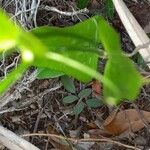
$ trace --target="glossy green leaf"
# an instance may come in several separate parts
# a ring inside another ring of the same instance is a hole
[[[99,99],[95,98],[91,98],[93,99],[88,99],[86,102],[88,107],[92,108],[96,108],[102,106],[102,103]]]
[[[88,6],[88,5],[90,1],[91,0],[78,0],[78,6],[81,10],[82,9]]]
[[[87,20],[83,22],[70,27],[61,28],[55,27],[50,27],[44,26],[46,27],[40,27],[33,30],[31,32],[43,42],[49,49],[49,51],[57,53],[77,61],[95,70],[97,69],[98,55],[98,46],[100,42],[98,35],[99,35],[98,22],[100,21],[100,17],[97,16]],[[90,81],[91,77],[88,76],[81,72],[78,72],[68,66],[67,67],[62,64],[57,64],[53,61],[49,62],[48,64],[46,59],[40,62],[40,64],[37,62],[40,67],[45,66],[46,63],[48,68],[48,66],[49,66],[54,69],[65,73],[74,76],[79,79],[83,81]]]
[[[73,95],[70,95],[63,98],[63,103],[65,104],[69,104],[74,102],[79,99],[77,96]]]
[[[61,82],[62,82],[64,87],[68,92],[75,93],[76,91],[74,83],[72,79],[65,75],[61,77]]]
[[[12,48],[13,47],[16,45],[16,41],[19,37],[20,31],[10,20],[9,22],[9,19],[4,12],[0,9],[0,51]]]
[[[109,58],[106,65],[104,73],[104,76],[111,80],[120,90],[121,95],[118,97],[112,93],[111,89],[107,89],[109,88],[105,86],[105,82],[104,85],[104,95],[108,103],[112,103],[115,104],[119,102],[124,99],[133,100],[136,98],[139,93],[141,87],[143,83],[142,77],[138,72],[135,67],[133,62],[128,58],[122,54],[120,43],[120,40],[118,35],[105,21],[101,21],[100,26],[101,26],[100,31],[100,37],[103,45],[108,54]]]
[[[45,68],[38,68],[38,72],[37,79],[46,79],[59,77],[63,75],[65,74],[59,71],[56,71],[51,69]]]
[[[93,92],[92,91],[91,89],[84,89],[80,91],[78,95],[80,98],[87,98],[89,96],[91,96],[89,95]]]
[[[85,102],[84,104],[81,100],[81,102],[77,103],[78,104],[74,106],[73,111],[74,115],[79,115],[83,110],[85,106]]]

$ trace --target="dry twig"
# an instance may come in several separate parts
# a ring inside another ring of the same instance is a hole
[[[124,0],[113,0],[114,5],[118,14],[130,37],[137,48],[134,53],[132,54],[136,53],[136,51],[140,51],[139,52],[143,58],[145,62],[150,62],[150,40],[146,34],[137,21],[131,13],[123,1]],[[147,64],[149,68],[150,68],[150,64]]]
[[[22,135],[22,137],[37,136],[53,137],[60,139],[69,141],[74,143],[74,144],[78,143],[87,142],[107,142],[120,146],[127,148],[133,149],[136,150],[140,150],[142,149],[133,146],[127,145],[117,141],[112,140],[108,138],[95,139],[95,138],[82,139],[68,138],[63,136],[52,134],[44,134],[34,133],[32,134],[26,134]]]
[[[30,149],[35,150],[39,150],[39,149],[27,141],[22,138],[21,138],[12,132],[13,131],[8,130],[5,128],[1,126],[0,127],[0,143],[3,144],[3,145],[11,150],[32,150]]]

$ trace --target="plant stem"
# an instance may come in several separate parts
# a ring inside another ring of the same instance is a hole
[[[26,71],[29,65],[26,63],[22,63],[18,65],[18,67],[9,73],[6,78],[2,79],[0,82],[0,95],[2,95],[10,86],[16,82],[16,79],[17,81],[20,77],[21,79],[22,74]]]

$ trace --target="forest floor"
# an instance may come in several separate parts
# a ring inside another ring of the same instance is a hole
[[[8,100],[6,103],[0,103],[0,123],[5,127],[19,135],[30,135],[24,138],[29,141],[42,150],[58,149],[63,150],[79,149],[80,150],[116,150],[141,149],[150,149],[150,130],[149,121],[142,123],[145,125],[141,128],[138,128],[135,133],[127,128],[125,133],[124,131],[117,135],[105,135],[102,129],[103,123],[106,119],[113,111],[117,110],[120,112],[126,110],[133,109],[138,111],[143,110],[150,113],[150,86],[147,85],[142,88],[139,96],[135,102],[125,101],[118,106],[110,106],[103,103],[99,108],[85,108],[79,116],[70,115],[74,106],[75,105],[64,105],[62,101],[63,98],[70,93],[65,90],[59,78],[53,79],[46,79],[40,80],[36,79],[36,68],[32,68],[26,72],[22,80],[16,83],[10,93],[8,93]],[[133,51],[135,47],[122,24],[116,12],[111,20],[109,19],[103,0],[93,0],[87,8],[89,11],[73,16],[67,16],[57,12],[47,10],[45,6],[54,7],[63,12],[72,12],[78,10],[76,0],[25,0],[27,1],[19,0],[0,0],[0,6],[5,9],[14,20],[16,20],[27,30],[40,26],[46,25],[63,27],[70,26],[87,19],[91,16],[98,14],[104,16],[118,32],[121,37],[121,42],[123,50],[129,53]],[[150,3],[145,0],[124,0],[130,10],[142,27],[147,33],[150,32]],[[3,56],[0,65],[0,77],[6,75],[9,70],[16,65],[19,56],[16,53],[8,57]],[[133,59],[139,71],[145,76],[150,76],[150,71],[136,56],[131,59]],[[71,78],[76,88],[76,95],[83,89],[90,89],[93,91],[93,83],[84,84]],[[106,60],[100,60],[99,65],[104,66]],[[57,136],[69,137],[71,139],[61,139]],[[97,96],[92,92],[89,96],[89,98]],[[44,136],[44,134],[55,134],[55,136]],[[0,149],[5,150],[7,149],[0,145]],[[30,136],[31,133],[36,133],[36,136]],[[120,125],[123,126],[126,122],[121,122]],[[99,87],[101,90],[102,86],[99,82]],[[100,140],[104,137],[106,137],[104,141]],[[14,97],[9,101],[10,96]],[[101,91],[99,91],[99,95],[102,95]],[[85,141],[80,140],[85,138]],[[99,141],[94,140],[99,138]],[[87,138],[91,139],[86,141]],[[134,122],[137,124],[140,122]],[[79,141],[76,140],[78,137]]]

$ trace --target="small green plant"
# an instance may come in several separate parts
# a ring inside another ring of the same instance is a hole
[[[53,27],[40,27],[33,30],[29,32],[24,31],[21,27],[14,25],[2,11],[0,11],[0,52],[2,52],[6,49],[10,51],[15,50],[12,48],[16,47],[20,49],[21,57],[22,55],[20,65],[9,73],[7,77],[0,81],[0,95],[2,95],[16,80],[20,78],[25,71],[31,66],[36,66],[39,70],[38,78],[43,78],[56,77],[64,75],[71,76],[83,82],[88,82],[95,79],[103,83],[103,89],[104,101],[110,104],[116,104],[120,103],[124,99],[132,100],[136,99],[142,85],[145,82],[140,74],[136,69],[133,62],[123,54],[120,43],[120,39],[118,35],[114,30],[103,18],[99,16],[95,16],[83,22],[77,24],[73,26],[63,28]],[[106,64],[105,70],[103,75],[97,72],[97,65],[99,54],[100,56],[98,46],[101,43],[108,55],[108,60]],[[82,104],[78,109],[83,107]]]
[[[73,114],[75,115],[79,115],[83,110],[83,109],[87,107],[88,108],[96,108],[102,106],[102,101],[96,98],[94,98],[91,96],[92,90],[89,88],[81,90],[77,95],[77,93],[71,94],[71,93],[65,97],[63,99],[63,103],[69,105],[67,104],[71,105],[69,104],[74,104],[73,110]]]

